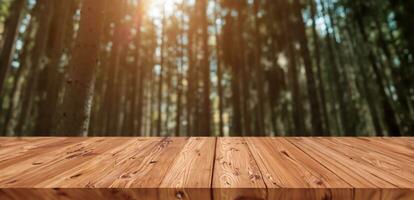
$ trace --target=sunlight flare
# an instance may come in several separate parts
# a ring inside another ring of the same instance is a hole
[[[150,0],[148,3],[148,11],[147,9],[148,16],[152,17],[153,18],[161,18],[163,17],[163,13],[165,10],[165,15],[168,16],[173,14],[175,9],[177,6],[177,5],[182,3],[184,1],[182,0]]]

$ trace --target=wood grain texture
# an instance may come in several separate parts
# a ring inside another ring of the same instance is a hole
[[[406,175],[412,176],[412,167],[408,164],[412,161],[401,162],[386,154],[381,154],[377,147],[371,146],[366,143],[359,144],[356,140],[361,140],[358,138],[294,138],[290,138],[289,141],[293,144],[304,150],[304,152],[310,155],[321,163],[353,186],[355,199],[411,199],[413,194],[412,189],[413,183],[402,176]],[[406,168],[399,167],[398,165],[406,166]]]
[[[368,173],[360,168],[355,166],[350,160],[341,156],[336,152],[322,146],[318,142],[314,143],[314,140],[308,140],[304,138],[290,138],[287,140],[299,148],[305,153],[309,155],[331,171],[338,175],[345,181],[355,188],[354,197],[356,199],[378,199],[381,197],[381,193],[380,188],[395,188],[395,186],[387,182],[374,174]],[[361,191],[360,188],[364,188]]]
[[[248,147],[247,143],[244,138],[218,138],[217,142],[213,188],[214,199],[265,199],[267,195],[266,186],[263,180],[262,175],[256,162]]]
[[[192,138],[188,138],[188,141],[176,158],[173,164],[164,178],[159,188],[165,188],[161,192],[160,199],[173,199],[177,198],[184,199],[188,199],[207,200],[211,199],[211,194],[210,189],[213,175],[214,153],[216,138],[203,138],[196,137]]]
[[[313,159],[283,138],[249,138],[246,139],[253,154],[264,177],[265,182],[268,188],[268,198],[271,199],[352,199],[352,187],[335,174]]]
[[[90,138],[43,137],[35,138],[26,137],[22,138],[0,138],[0,199],[153,199],[238,199],[278,199],[282,200],[293,199],[354,199],[358,200],[369,199],[381,200],[396,199],[414,199],[414,138],[408,138],[279,138],[209,138],[205,137],[181,138],[121,137],[103,138],[96,137]]]

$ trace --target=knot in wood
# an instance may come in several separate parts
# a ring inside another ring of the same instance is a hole
[[[176,196],[177,199],[183,199],[184,197],[184,193],[181,191],[177,191],[175,196]]]

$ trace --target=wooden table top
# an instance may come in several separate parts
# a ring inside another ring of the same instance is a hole
[[[188,199],[322,199],[414,199],[414,138],[255,138],[216,138],[212,137],[168,138],[131,137],[127,138],[112,137],[72,138],[56,137],[25,138],[0,138],[0,199]]]

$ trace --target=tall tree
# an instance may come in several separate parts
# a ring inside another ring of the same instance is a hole
[[[223,53],[224,61],[230,69],[232,75],[231,80],[231,85],[232,97],[231,95],[232,103],[232,110],[233,114],[232,117],[232,121],[230,135],[242,135],[242,118],[240,96],[240,71],[237,67],[237,59],[234,52],[232,50],[235,46],[235,40],[232,36],[234,32],[234,26],[235,28],[234,21],[235,19],[228,13],[225,18],[225,23],[223,29]]]
[[[161,26],[162,26],[161,30],[161,34],[159,37],[161,38],[160,49],[160,54],[159,71],[156,72],[159,74],[158,87],[158,95],[157,116],[157,124],[156,135],[159,136],[162,134],[162,128],[163,110],[162,112],[163,99],[164,93],[163,92],[164,86],[163,88],[164,82],[164,73],[166,66],[165,57],[164,59],[165,51],[165,35],[164,37],[166,26],[166,17],[165,4],[163,7],[162,23]]]
[[[50,38],[48,48],[49,52],[47,52],[50,58],[50,62],[46,64],[41,74],[42,78],[39,85],[40,98],[34,133],[49,134],[53,127],[54,120],[54,112],[50,112],[50,110],[56,110],[58,101],[59,89],[59,84],[56,84],[61,77],[59,75],[59,67],[60,59],[64,51],[65,38],[69,32],[66,30],[69,26],[66,24],[72,24],[72,20],[70,17],[75,13],[71,13],[76,9],[67,9],[74,7],[75,2],[70,0],[65,0],[60,3],[54,5],[55,12],[51,23]]]
[[[259,17],[259,12],[261,8],[259,0],[255,0],[253,5],[254,13],[254,24],[255,22],[254,29],[255,47],[254,54],[255,60],[254,62],[256,70],[257,81],[256,86],[258,94],[257,117],[257,126],[256,130],[259,135],[265,135],[266,133],[265,123],[266,119],[266,114],[265,110],[266,104],[265,89],[264,70],[261,62],[262,56],[262,39],[260,30],[261,26],[261,20]]]
[[[137,135],[141,134],[142,116],[142,108],[143,90],[144,68],[141,61],[141,29],[142,25],[144,2],[140,1],[136,10],[135,19],[132,21],[136,24],[135,29],[136,29],[135,42],[135,62],[132,66],[131,73],[132,71],[132,76],[130,79],[130,83],[131,87],[129,95],[130,99],[131,106],[130,111],[128,118],[127,125],[128,129],[132,134]]]
[[[68,135],[181,135],[198,136],[217,135],[244,136],[281,135],[343,135],[347,136],[366,135],[410,135],[414,128],[413,77],[412,18],[412,3],[399,0],[368,0],[361,2],[338,0],[264,0],[190,0],[174,0],[164,1],[132,0],[112,1],[105,9],[102,1],[82,0],[57,2],[50,0],[25,1],[13,0],[0,5],[1,68],[0,129],[10,135],[48,135],[61,133]]]
[[[1,47],[0,56],[0,96],[2,95],[3,87],[5,81],[6,75],[10,67],[13,57],[15,51],[16,41],[18,37],[19,30],[24,14],[24,10],[26,7],[26,0],[15,0],[12,4],[10,10],[10,14],[6,22],[6,30],[2,38],[4,41]],[[2,106],[2,102],[0,99],[0,107]]]
[[[372,68],[378,88],[384,110],[385,123],[387,124],[388,130],[388,134],[392,136],[399,136],[401,135],[395,112],[385,91],[385,87],[383,79],[378,65],[373,52],[371,49],[368,49],[368,53],[367,56]],[[361,7],[356,7],[356,12],[355,14],[357,26],[361,34],[364,41],[369,41],[368,35],[365,30],[365,25],[363,16],[361,16]]]
[[[297,55],[295,47],[295,39],[292,32],[288,29],[291,25],[295,25],[291,18],[289,17],[294,11],[294,5],[290,5],[287,1],[286,6],[288,7],[290,12],[285,13],[288,19],[284,20],[283,28],[287,31],[284,36],[287,42],[287,54],[289,58],[289,77],[290,85],[292,93],[292,100],[293,98],[292,106],[294,129],[292,134],[295,135],[305,134],[305,125],[303,116],[304,110],[302,102],[302,97],[300,85],[299,80],[299,75],[297,59]]]
[[[224,136],[224,121],[223,117],[224,111],[224,106],[223,85],[223,69],[222,62],[221,47],[221,43],[219,31],[219,26],[218,21],[220,16],[219,15],[219,1],[215,0],[214,15],[214,26],[215,34],[216,50],[215,48],[216,54],[216,61],[217,69],[216,73],[217,79],[217,88],[218,104],[218,108],[219,122],[218,127],[220,136]]]
[[[103,31],[104,17],[104,13],[106,5],[106,1],[98,0],[83,0],[79,32],[76,40],[76,44],[73,50],[73,57],[71,61],[69,73],[65,85],[66,86],[60,119],[61,123],[58,129],[59,134],[66,135],[87,135],[88,126],[95,81],[95,70],[99,62],[100,37]]]
[[[320,51],[320,41],[317,30],[316,26],[317,26],[316,18],[317,16],[316,4],[313,0],[309,0],[311,17],[312,23],[312,35],[314,50],[315,63],[317,71],[317,77],[319,84],[318,90],[320,95],[320,100],[323,117],[324,127],[323,132],[320,134],[324,135],[328,135],[327,134],[330,129],[327,104],[326,98],[324,81],[322,75],[322,67]]]
[[[106,120],[104,124],[106,127],[106,134],[113,134],[117,132],[119,120],[119,114],[120,100],[121,96],[119,95],[120,89],[120,85],[122,81],[118,78],[121,74],[121,65],[123,56],[125,52],[126,44],[124,35],[125,31],[123,21],[124,14],[123,12],[126,2],[127,1],[123,0],[108,9],[108,12],[111,16],[107,18],[114,24],[114,32],[112,36],[112,44],[111,53],[109,58],[107,84],[107,88],[105,92],[105,100],[104,107],[106,116]]]
[[[310,52],[308,46],[308,41],[306,33],[306,28],[301,14],[303,5],[298,1],[300,0],[295,0],[293,4],[297,19],[298,40],[300,44],[300,49],[304,64],[306,74],[307,88],[308,96],[310,103],[311,117],[312,135],[318,135],[323,134],[322,116],[320,110],[320,105],[316,85],[315,76],[313,70],[312,62]]]
[[[201,18],[200,16],[202,31],[202,36],[203,58],[202,64],[203,68],[203,104],[202,115],[199,117],[203,118],[202,120],[202,125],[200,129],[200,135],[207,136],[212,133],[210,129],[211,123],[211,116],[210,93],[210,61],[209,63],[210,57],[208,39],[209,39],[208,28],[209,25],[208,20],[207,11],[208,13],[208,0],[198,0],[202,2],[200,2],[200,8]]]

